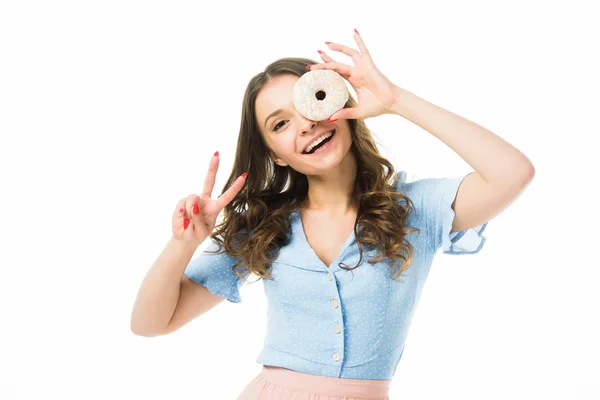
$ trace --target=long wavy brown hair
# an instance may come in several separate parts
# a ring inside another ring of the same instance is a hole
[[[242,280],[250,271],[261,278],[270,278],[270,264],[277,258],[279,248],[289,243],[291,223],[289,217],[291,212],[299,208],[307,198],[308,188],[307,177],[288,166],[284,167],[275,164],[269,155],[269,149],[260,133],[254,105],[259,92],[273,77],[284,74],[294,74],[300,77],[307,72],[306,65],[318,64],[314,60],[303,58],[282,58],[272,63],[250,80],[244,95],[240,128],[235,159],[230,176],[221,193],[225,192],[243,172],[248,172],[246,183],[237,195],[223,210],[223,219],[209,237],[220,246],[217,254],[224,247],[226,252],[240,260],[231,269]],[[353,270],[361,264],[363,257],[363,246],[372,249],[379,248],[380,252],[368,262],[372,264],[388,258],[392,270],[397,269],[397,264],[403,260],[393,280],[412,264],[413,249],[405,236],[420,229],[404,225],[414,206],[410,198],[396,191],[397,175],[392,164],[380,155],[373,137],[363,120],[349,120],[352,142],[351,148],[357,164],[357,174],[352,195],[354,204],[359,208],[354,228],[354,234],[359,247],[360,257],[358,264],[350,269],[340,262],[340,269]],[[351,94],[344,108],[354,107],[356,103]],[[240,268],[244,270],[243,274],[236,272]]]

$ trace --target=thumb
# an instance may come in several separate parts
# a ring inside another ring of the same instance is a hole
[[[344,108],[336,112],[329,117],[329,120],[348,119],[359,119],[360,115],[358,111],[358,108],[354,107],[355,108]]]

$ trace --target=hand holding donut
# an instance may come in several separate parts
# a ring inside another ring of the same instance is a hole
[[[214,228],[218,214],[222,211],[224,207],[232,201],[242,188],[245,182],[246,174],[242,174],[232,185],[230,188],[217,199],[211,199],[212,193],[216,178],[216,173],[218,169],[219,159],[217,151],[211,160],[204,184],[204,189],[200,196],[192,194],[178,202],[172,218],[172,233],[174,238],[186,242],[196,245],[200,245],[212,232]]]
[[[326,69],[335,71],[347,80],[356,89],[358,105],[353,108],[343,108],[332,115],[329,119],[364,119],[380,115],[393,113],[391,107],[404,90],[394,84],[377,69],[362,39],[355,29],[354,38],[360,51],[340,44],[326,42],[331,50],[338,51],[351,57],[355,65],[353,66],[337,62],[323,52],[319,51],[325,63],[310,66],[310,71]]]

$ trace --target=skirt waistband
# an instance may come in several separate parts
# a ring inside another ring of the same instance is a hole
[[[266,380],[273,382],[274,384],[298,391],[321,392],[325,394],[343,397],[362,397],[366,398],[375,397],[387,397],[391,380],[368,380],[340,378],[307,374],[280,367],[263,365],[262,374]]]

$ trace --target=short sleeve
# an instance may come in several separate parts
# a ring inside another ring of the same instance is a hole
[[[458,189],[465,177],[474,172],[452,178],[428,178],[401,185],[416,207],[421,207],[418,213],[421,217],[427,230],[427,234],[435,250],[442,248],[443,253],[452,255],[465,254],[474,254],[479,252],[487,240],[483,233],[489,222],[487,221],[478,226],[461,231],[451,233],[452,225],[455,215],[452,205],[456,197]],[[401,171],[400,176],[402,182],[405,177],[405,173]]]
[[[231,256],[222,249],[222,253],[218,254],[207,253],[207,251],[213,251],[218,250],[219,245],[209,238],[209,245],[204,249],[200,255],[192,259],[184,271],[186,277],[206,287],[212,293],[225,298],[229,301],[234,303],[238,303],[242,302],[239,289],[246,281],[240,278],[233,272],[232,267],[240,260]],[[249,275],[246,267],[241,267],[236,270],[246,279]]]

